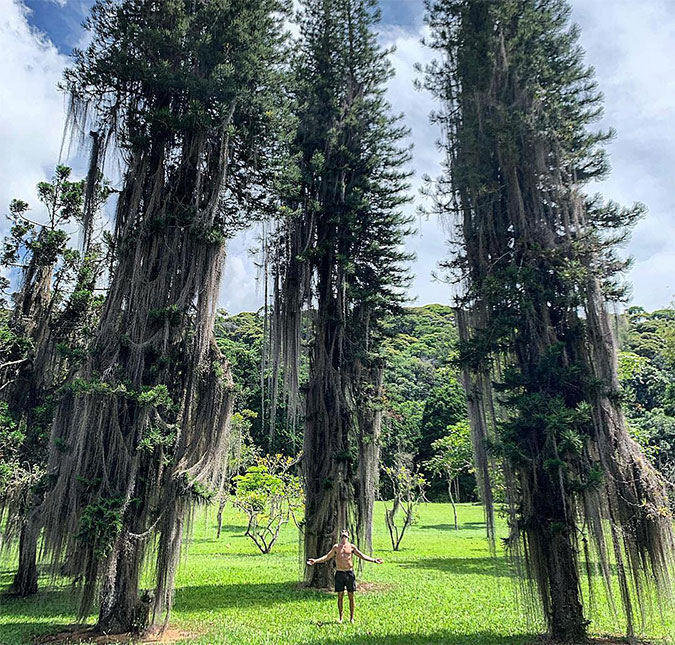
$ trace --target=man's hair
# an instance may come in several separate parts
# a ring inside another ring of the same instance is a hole
[[[340,533],[341,536],[345,535],[349,536],[349,531],[346,529],[342,529]]]

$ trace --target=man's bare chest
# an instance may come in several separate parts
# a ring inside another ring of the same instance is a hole
[[[337,551],[337,557],[339,561],[346,562],[351,562],[354,550],[351,545],[339,545]]]

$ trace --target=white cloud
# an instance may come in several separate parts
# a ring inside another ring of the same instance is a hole
[[[675,283],[671,277],[675,269],[675,120],[673,110],[675,103],[675,77],[671,71],[675,54],[675,17],[672,0],[653,0],[637,3],[632,0],[613,0],[610,11],[605,0],[573,0],[572,19],[581,25],[581,42],[587,52],[587,62],[595,67],[599,86],[605,95],[605,115],[600,125],[615,128],[618,135],[609,148],[613,170],[609,178],[595,187],[607,197],[624,204],[640,201],[647,205],[649,212],[636,228],[627,250],[635,259],[635,265],[627,277],[633,285],[633,302],[649,309],[667,306],[675,293]]]
[[[11,0],[0,0],[0,102],[0,149],[4,150],[0,158],[0,213],[5,214],[11,198],[22,198],[38,209],[35,188],[37,182],[50,177],[58,160],[64,121],[64,100],[56,88],[67,60],[44,35],[30,28],[27,18],[28,12],[25,6]],[[6,224],[2,222],[0,229],[5,230]]]
[[[641,306],[649,311],[666,307],[675,301],[675,249],[671,243],[668,249],[654,254],[642,261],[637,261],[631,270],[629,278],[633,285],[633,303]],[[671,238],[673,226],[671,222],[669,231]]]
[[[219,306],[229,313],[234,314],[244,311],[254,311],[260,308],[264,303],[262,279],[258,281],[258,270],[249,252],[252,247],[258,247],[259,228],[255,226],[252,230],[241,233],[228,243],[227,255],[219,298]]]

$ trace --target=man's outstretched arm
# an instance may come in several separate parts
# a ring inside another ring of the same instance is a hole
[[[364,554],[357,549],[359,548],[354,547],[354,552],[357,556],[363,560],[374,563],[381,564],[384,562],[381,558],[372,558]]]
[[[322,563],[327,561],[334,557],[336,552],[336,546],[334,545],[330,551],[325,555],[319,558],[315,559],[311,558],[307,560],[307,565],[312,566],[318,563]]]

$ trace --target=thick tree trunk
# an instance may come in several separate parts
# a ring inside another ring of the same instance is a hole
[[[380,366],[372,369],[371,377],[366,384],[374,389],[359,403],[359,429],[358,444],[359,448],[357,506],[357,537],[360,549],[372,556],[372,535],[374,504],[378,485],[382,416],[382,410],[379,404],[382,396],[384,370]]]
[[[37,557],[37,544],[40,531],[40,518],[39,514],[32,511],[23,523],[20,534],[19,547],[19,566],[12,585],[12,592],[22,597],[26,597],[37,593],[38,589],[38,574],[36,561]]]
[[[305,559],[319,557],[328,553],[337,540],[339,529],[347,527],[348,495],[348,449],[344,399],[339,369],[340,357],[336,348],[339,344],[337,337],[342,332],[339,325],[318,321],[315,345],[310,366],[310,381],[307,392],[303,466],[305,479]],[[333,581],[332,562],[306,568],[305,581],[308,586],[319,588],[329,588]]]
[[[335,430],[333,421],[327,417],[319,418],[314,415],[307,419],[305,430],[305,456],[303,460],[305,471],[306,515],[305,532],[305,559],[319,557],[328,553],[336,542],[339,530],[347,525],[347,504],[345,492],[345,483],[341,466],[336,457],[335,450],[330,448],[332,436]],[[308,586],[319,588],[331,587],[333,580],[332,562],[307,567],[305,581]]]
[[[581,643],[587,638],[587,622],[584,616],[580,593],[580,584],[576,559],[571,543],[571,536],[563,532],[553,534],[545,545],[548,567],[550,575],[549,582],[550,603],[548,620],[550,632],[553,638],[562,642]]]
[[[114,551],[110,558],[109,567],[101,594],[101,602],[97,627],[99,631],[107,633],[139,633],[147,626],[150,604],[141,600],[138,594],[139,579],[142,560],[134,540],[130,539],[124,531],[116,543]]]
[[[578,557],[575,547],[573,517],[568,517],[573,511],[572,500],[565,496],[555,477],[539,469],[531,474],[530,485],[537,481],[538,487],[533,487],[532,511],[529,516],[535,519],[525,528],[529,550],[529,557],[537,562],[536,570],[543,578],[537,581],[544,611],[551,637],[557,641],[579,643],[584,642],[587,634],[587,622],[583,613]]]

